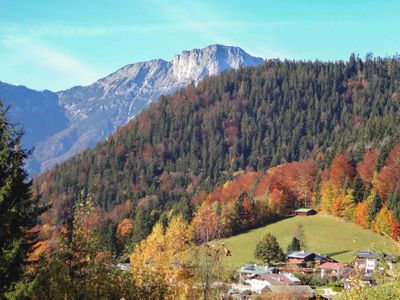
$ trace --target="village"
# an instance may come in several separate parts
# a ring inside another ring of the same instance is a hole
[[[233,284],[227,294],[228,298],[239,299],[249,299],[253,295],[260,295],[264,296],[273,295],[277,297],[285,295],[291,295],[292,299],[330,299],[342,291],[350,290],[355,285],[359,285],[363,286],[375,284],[376,277],[390,275],[393,268],[393,258],[388,255],[381,257],[372,251],[366,250],[361,250],[354,254],[354,260],[352,264],[348,264],[340,263],[326,256],[311,252],[299,251],[288,253],[286,257],[286,263],[272,266],[266,266],[254,264],[245,264],[237,271],[238,275],[238,282]]]
[[[276,264],[258,265],[254,263],[243,264],[237,271],[237,282],[231,284],[225,298],[230,299],[257,299],[257,296],[264,299],[333,299],[344,291],[348,291],[357,286],[373,286],[378,278],[393,276],[394,259],[390,254],[379,253],[366,249],[361,249],[353,254],[353,259],[351,263],[341,263],[323,254],[302,250],[285,253],[285,262]],[[308,216],[317,213],[311,209],[299,209],[294,212],[298,216]]]

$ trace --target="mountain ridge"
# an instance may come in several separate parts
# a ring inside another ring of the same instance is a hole
[[[28,166],[31,174],[34,175],[55,165],[71,157],[89,147],[93,147],[101,140],[106,138],[118,128],[128,122],[161,96],[171,94],[193,82],[197,83],[207,76],[216,75],[222,72],[244,66],[255,66],[265,62],[262,58],[251,56],[242,49],[238,47],[215,44],[201,49],[186,50],[174,56],[169,62],[162,59],[154,59],[126,65],[106,76],[89,85],[83,86],[75,86],[69,89],[49,93],[58,99],[58,105],[65,111],[63,119],[67,119],[63,128],[44,139],[40,139],[35,142],[27,143],[29,147],[36,146]],[[6,103],[17,103],[22,101],[17,97],[12,97]],[[20,111],[18,118],[24,126],[23,117],[24,111]],[[41,126],[46,127],[46,119],[44,118]],[[29,106],[25,110],[29,112]]]

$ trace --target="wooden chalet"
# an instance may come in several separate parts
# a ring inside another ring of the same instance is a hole
[[[315,209],[307,208],[301,208],[296,210],[295,211],[295,216],[309,216],[317,214],[317,211],[313,210]]]
[[[286,257],[289,264],[301,265],[305,265],[304,266],[309,262],[314,262],[314,259],[316,255],[317,254],[313,253],[302,251],[296,251],[289,253]]]

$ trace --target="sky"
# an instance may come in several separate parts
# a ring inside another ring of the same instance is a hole
[[[0,0],[0,81],[37,89],[62,90],[77,85],[88,85],[127,64],[157,58],[169,60],[184,50],[205,47],[215,43],[241,47],[250,54],[267,58],[284,58],[301,60],[346,60],[353,52],[363,57],[370,51],[376,56],[385,56],[399,53],[400,45],[400,1],[344,0],[246,0],[206,0],[202,1],[180,0],[70,0],[66,1],[44,0]]]

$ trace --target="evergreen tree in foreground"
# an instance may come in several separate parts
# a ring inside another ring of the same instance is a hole
[[[278,262],[283,261],[285,257],[283,252],[277,241],[276,237],[271,234],[267,232],[259,242],[257,243],[254,255],[258,259],[268,264],[272,262]]]
[[[22,266],[28,251],[29,246],[24,235],[24,229],[34,225],[38,212],[36,204],[38,199],[33,197],[30,191],[31,183],[24,168],[24,161],[28,157],[29,152],[21,148],[21,143],[22,131],[16,129],[15,126],[9,123],[6,116],[7,110],[0,101],[0,279],[0,297],[20,278],[22,271]]]

